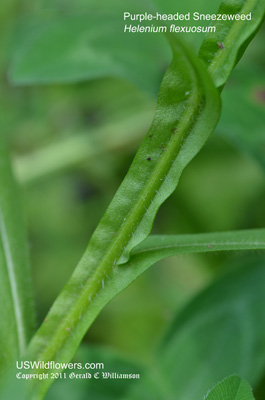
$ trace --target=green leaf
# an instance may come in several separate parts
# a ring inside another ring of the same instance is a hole
[[[245,230],[225,232],[195,234],[177,235],[152,235],[136,247],[132,252],[132,256],[129,262],[145,262],[151,260],[155,262],[163,258],[179,254],[219,251],[244,250],[265,249],[265,229],[255,229],[253,230]]]
[[[32,340],[26,355],[27,359],[42,360],[68,361],[73,355],[87,329],[107,302],[123,288],[123,277],[127,284],[134,279],[135,269],[121,265],[128,261],[131,251],[149,235],[154,218],[159,207],[174,190],[184,168],[200,150],[214,128],[219,117],[220,107],[219,96],[203,66],[183,44],[179,43],[175,37],[169,37],[173,53],[173,60],[164,77],[159,93],[157,110],[151,127],[136,156],[128,173],[92,237],[85,253],[68,283],[58,297],[42,325]],[[29,383],[32,395],[37,399],[42,398],[51,381]],[[224,59],[219,64],[223,69]],[[238,32],[243,25],[239,24]]]
[[[265,157],[264,120],[265,106],[264,102],[265,82],[264,73],[255,68],[253,64],[248,64],[243,68],[239,66],[234,72],[229,85],[228,85],[222,95],[223,103],[222,115],[218,125],[218,133],[224,137],[237,148],[257,160],[260,165],[265,169]]]
[[[265,9],[265,5],[264,0],[226,0],[221,3],[218,14],[251,14],[251,21],[242,20],[238,21],[234,20],[227,20],[213,21],[213,25],[217,27],[215,33],[208,33],[202,44],[199,54],[199,57],[204,60],[208,66],[208,70],[217,88],[224,85],[233,69],[243,54],[245,49],[264,19]]]
[[[158,208],[174,190],[184,168],[199,151],[216,125],[220,110],[219,94],[212,84],[203,66],[195,56],[174,37],[170,38],[173,55],[173,60],[163,80],[158,98],[157,110],[152,125],[137,154],[128,173],[92,237],[85,253],[72,277],[55,302],[46,320],[32,341],[26,356],[29,358],[45,360],[49,359],[68,360],[72,357],[86,331],[107,301],[105,297],[106,286],[110,280],[112,297],[116,295],[121,284],[119,279],[124,269],[118,266],[128,260],[131,250],[149,235]],[[49,381],[35,383],[35,397],[40,396],[48,389]]]
[[[23,215],[20,202],[20,194],[13,177],[8,156],[6,147],[1,135],[0,138],[0,288],[1,300],[0,305],[1,318],[0,341],[0,366],[4,373],[4,377],[8,369],[24,352],[27,344],[33,332],[34,324],[34,311],[29,262],[28,246],[24,224]]]
[[[124,5],[114,8],[103,0],[101,10],[95,9],[91,6],[83,12],[77,11],[70,15],[58,16],[37,15],[23,24],[16,36],[16,43],[14,47],[14,57],[11,63],[10,76],[11,81],[17,84],[25,84],[70,83],[110,76],[127,79],[156,96],[164,71],[170,60],[170,50],[164,36],[159,34],[153,35],[144,35],[140,33],[128,34],[124,33],[124,22],[122,17],[124,10]]]
[[[252,386],[256,386],[262,377],[265,365],[265,317],[263,304],[265,300],[265,277],[264,258],[241,258],[238,263],[240,267],[220,279],[198,295],[190,302],[176,318],[141,381],[125,399],[132,400],[136,399],[149,400],[171,399],[186,400],[202,399],[206,392],[225,376],[236,373],[249,381]]]
[[[205,400],[255,400],[251,389],[247,381],[243,380],[237,375],[233,375],[225,379],[217,384],[210,392],[206,397]]]

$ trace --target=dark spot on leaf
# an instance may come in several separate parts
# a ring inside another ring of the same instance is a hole
[[[147,161],[151,161],[151,157],[147,157],[146,161],[147,159]]]

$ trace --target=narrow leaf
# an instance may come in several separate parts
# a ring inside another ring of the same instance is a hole
[[[0,135],[0,293],[1,299],[0,304],[1,311],[0,348],[0,366],[3,371],[7,372],[7,367],[22,355],[31,336],[34,325],[34,312],[32,291],[29,264],[28,244],[27,242],[20,200],[20,194],[13,177],[6,148]]]
[[[222,87],[226,82],[233,69],[243,54],[246,47],[264,19],[265,9],[265,5],[264,0],[224,0],[221,4],[217,14],[242,14],[250,16],[251,20],[240,20],[230,19],[214,21],[217,30],[213,33],[208,33],[202,44],[199,54],[199,57],[204,60],[208,67],[208,71],[217,87]]]
[[[225,379],[216,385],[210,392],[206,397],[205,400],[255,400],[251,389],[247,381],[243,380],[237,375],[233,375]]]
[[[128,173],[90,241],[88,248],[69,282],[58,297],[44,323],[31,343],[27,357],[35,359],[48,360],[53,359],[65,361],[72,357],[86,331],[106,302],[104,298],[105,288],[109,280],[116,275],[112,282],[112,297],[116,294],[120,284],[119,275],[123,273],[123,267],[117,267],[128,260],[131,250],[150,233],[155,215],[159,207],[174,190],[184,168],[199,151],[216,125],[220,110],[219,95],[198,59],[174,37],[170,38],[173,55],[173,60],[164,77],[158,98],[157,110],[152,125],[137,154]],[[35,385],[34,391],[36,396],[45,392],[51,382],[43,381]]]
[[[246,250],[265,249],[265,229],[256,229],[252,230],[245,230],[225,232],[178,235],[151,235],[134,249],[131,255],[139,260],[140,260],[141,256],[146,260],[150,258],[157,261],[162,258],[174,255],[186,253],[193,253],[219,251],[240,250]]]

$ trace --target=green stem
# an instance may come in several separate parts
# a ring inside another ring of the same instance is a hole
[[[153,123],[127,175],[91,239],[87,249],[70,280],[57,299],[40,329],[33,339],[25,356],[26,359],[41,360],[69,361],[73,355],[86,331],[102,308],[98,299],[104,295],[104,288],[115,274],[115,280],[124,267],[118,265],[127,261],[131,250],[150,233],[154,217],[161,203],[172,193],[176,186],[183,169],[200,149],[215,126],[219,116],[219,96],[208,77],[203,67],[192,54],[175,39],[172,43],[173,60],[163,80],[158,100],[158,106]],[[51,383],[47,381],[40,383],[32,382],[34,398],[39,399]]]

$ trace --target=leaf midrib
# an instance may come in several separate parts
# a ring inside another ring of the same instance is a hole
[[[233,45],[237,40],[241,30],[241,26],[247,23],[245,20],[237,20],[239,21],[234,20],[229,31],[229,35],[227,32],[224,42],[224,48],[229,47],[230,43],[233,47]],[[227,58],[227,53],[223,51],[219,51],[214,59],[208,69],[208,71],[213,77],[215,73],[216,73],[221,70],[220,65],[224,64],[223,60]],[[246,14],[253,11],[253,9],[257,4],[260,0],[248,0],[243,6],[241,9],[241,14]]]

